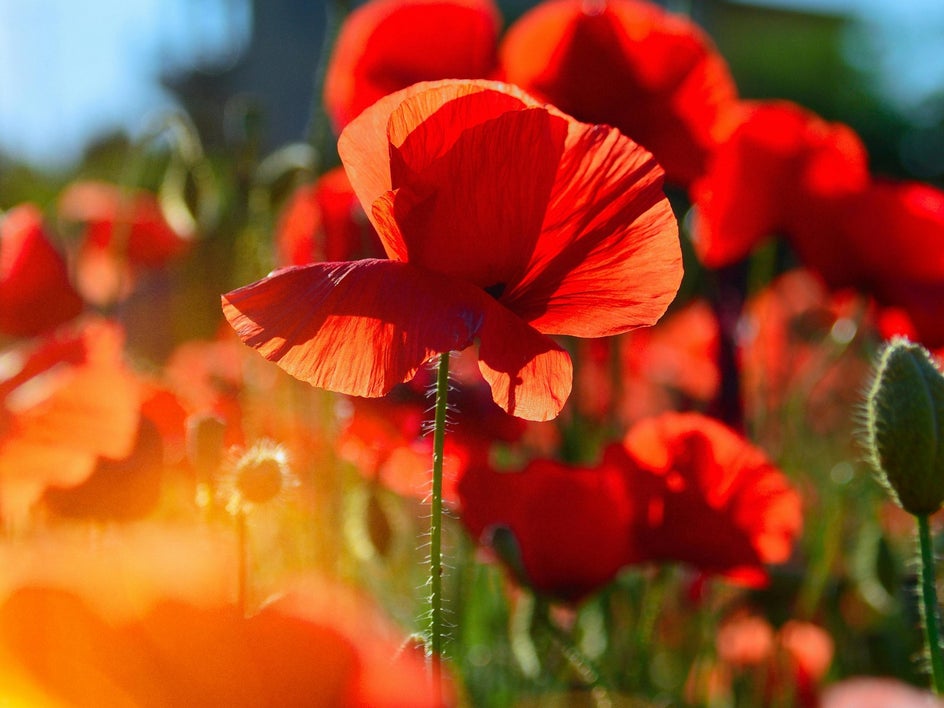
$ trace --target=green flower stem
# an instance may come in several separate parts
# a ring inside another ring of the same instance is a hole
[[[944,694],[944,660],[940,640],[940,616],[936,590],[934,556],[928,514],[917,514],[920,557],[922,616],[928,648],[933,690],[938,695]]]
[[[443,352],[440,357],[437,379],[434,422],[432,486],[430,517],[430,568],[429,621],[427,645],[427,654],[431,658],[434,686],[441,687],[441,676],[440,661],[442,653],[443,629],[442,584],[443,567],[442,560],[442,484],[447,406],[447,399],[449,384],[449,352]]]

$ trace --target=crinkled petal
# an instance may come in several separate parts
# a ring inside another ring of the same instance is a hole
[[[500,300],[541,332],[586,337],[608,336],[655,323],[675,296],[683,274],[677,223],[662,189],[662,172],[649,153],[612,128],[570,122],[566,146],[551,194],[544,223],[523,279],[511,285]]]
[[[507,412],[518,417],[538,421],[550,420],[557,416],[570,394],[573,376],[572,364],[569,355],[551,339],[533,328],[495,301],[491,301],[480,333],[479,366],[484,377],[491,387],[494,401]]]
[[[277,271],[263,280],[223,295],[223,312],[242,340],[295,377],[328,390],[355,395],[375,397],[386,394],[394,385],[411,379],[421,365],[435,354],[469,346],[481,326],[484,296],[478,289],[397,261],[369,259],[359,261],[319,263]]]
[[[498,295],[507,283],[522,279],[539,235],[564,144],[567,120],[539,108],[506,112],[462,131],[442,157],[429,156],[425,143],[410,139],[400,150],[409,166],[393,170],[396,190],[374,203],[374,219],[385,226],[384,231],[400,230],[405,250],[402,257],[409,262],[471,282]],[[442,119],[444,129],[455,122],[453,109],[429,118],[418,133],[434,132]],[[449,103],[451,109],[495,93],[485,92]],[[404,172],[399,183],[397,171]]]
[[[550,339],[530,327],[477,287],[398,261],[368,260],[342,263],[321,263],[283,269],[260,281],[222,296],[224,314],[242,340],[292,375],[319,387],[347,394],[374,397],[385,395],[395,384],[410,380],[423,363],[437,353],[463,349],[480,338],[480,368],[491,386],[495,402],[515,416],[543,421],[558,414],[571,389],[572,369],[568,355]]]
[[[418,83],[381,99],[364,111],[343,130],[338,141],[338,151],[355,193],[372,222],[374,202],[393,188],[391,173],[391,152],[397,152],[413,131],[422,129],[415,139],[417,146],[425,145],[425,157],[421,158],[416,147],[407,146],[399,157],[402,166],[408,158],[411,170],[421,169],[420,159],[430,161],[450,148],[463,128],[468,127],[471,119],[478,123],[517,107],[540,105],[521,90],[509,85],[485,80],[466,81],[445,80]],[[497,94],[489,99],[467,103],[461,102],[456,106],[447,108],[440,118],[451,115],[462,118],[462,123],[436,120],[428,127],[423,127],[424,121],[454,100],[482,92]],[[374,221],[390,257],[402,259],[404,247],[397,233],[387,233]],[[391,121],[392,114],[402,105],[395,120]]]

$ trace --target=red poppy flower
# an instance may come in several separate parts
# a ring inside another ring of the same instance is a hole
[[[610,447],[606,453],[615,464],[624,453],[629,498],[635,501],[633,538],[637,561],[684,562],[706,573],[722,575],[733,581],[752,586],[765,584],[767,577],[765,565],[787,561],[802,523],[800,498],[781,472],[770,463],[762,452],[722,424],[696,413],[681,414],[669,413],[639,423],[625,436],[624,451]]]
[[[62,192],[58,204],[58,212],[62,220],[81,224],[83,229],[76,261],[77,285],[87,301],[102,305],[127,297],[136,281],[139,268],[160,268],[189,250],[191,239],[179,234],[168,224],[154,195],[144,191],[124,191],[116,185],[92,181],[74,182]]]
[[[120,459],[128,456],[134,444],[140,408],[140,389],[135,377],[122,361],[122,334],[115,325],[94,321],[75,331],[58,331],[30,347],[6,352],[4,362],[11,367],[0,373],[0,474],[2,509],[7,519],[26,513],[48,485],[74,486],[90,476],[98,457]]]
[[[488,78],[492,73],[496,62],[496,47],[501,18],[493,0],[370,0],[350,13],[340,30],[325,74],[324,97],[325,108],[336,129],[340,130],[364,110],[382,97],[422,81],[451,78],[462,79]]]
[[[82,223],[85,227],[85,245],[101,249],[114,249],[133,264],[158,268],[189,250],[190,240],[179,234],[168,224],[154,195],[144,191],[123,191],[119,186],[96,181],[82,181],[73,183],[63,191],[58,202],[58,213],[65,221]]]
[[[331,391],[378,397],[412,376],[433,355],[479,343],[479,365],[497,403],[512,415],[535,420],[554,418],[570,394],[572,371],[568,354],[547,335],[604,336],[655,323],[675,295],[682,273],[676,221],[661,189],[661,171],[648,153],[614,129],[577,122],[508,85],[491,82],[444,81],[420,84],[381,100],[351,123],[341,136],[339,150],[355,190],[382,239],[390,259],[323,263],[281,270],[256,283],[222,296],[224,313],[242,340],[296,377]]]
[[[496,550],[520,581],[539,591],[571,601],[578,601],[611,581],[629,559],[631,503],[627,496],[622,471],[618,466],[578,467],[547,460],[535,460],[518,472],[495,471],[483,466],[469,468],[460,478],[458,486],[462,522],[474,538]]]
[[[583,121],[613,125],[651,151],[665,170],[669,181],[684,185],[703,173],[709,153],[726,136],[731,127],[730,113],[736,102],[736,88],[725,63],[705,33],[687,18],[670,14],[654,4],[640,0],[548,0],[531,9],[510,27],[500,47],[502,78],[521,87]]]
[[[41,211],[32,204],[24,204],[12,209],[0,218],[0,332],[17,337],[31,337],[50,330],[76,317],[84,309],[83,301],[71,284],[63,257],[52,245],[43,230]]]
[[[944,346],[944,321],[941,317],[940,303],[944,301],[944,191],[922,183],[874,181],[866,189],[845,199],[830,213],[824,214],[821,230],[800,231],[793,246],[802,259],[818,272],[832,288],[853,287],[872,296],[881,307],[896,308],[906,313],[914,328],[916,339],[933,349]],[[824,249],[821,243],[825,228],[843,253],[842,257]]]
[[[77,518],[126,521],[142,518],[154,510],[158,504],[172,455],[179,460],[183,453],[185,413],[177,399],[168,391],[151,387],[144,395],[133,448],[128,456],[118,459],[99,458],[88,478],[77,485],[51,485],[43,493],[43,503],[46,508],[61,516]]]
[[[788,102],[780,101],[767,103],[745,103],[740,123],[727,141],[715,151],[705,177],[692,186],[692,195],[697,207],[697,218],[694,224],[694,244],[701,261],[709,267],[718,267],[732,263],[744,257],[766,237],[793,233],[807,225],[817,228],[820,205],[864,189],[869,180],[867,154],[857,135],[847,126],[825,122],[814,114]],[[820,247],[831,249],[835,258],[846,259],[855,256],[821,230]]]
[[[372,257],[384,257],[383,248],[373,228],[367,220],[342,167],[338,167],[322,175],[314,184],[301,186],[292,194],[281,215],[276,232],[280,265],[303,265],[318,261],[339,261]]]

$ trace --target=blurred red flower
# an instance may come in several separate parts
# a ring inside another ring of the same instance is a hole
[[[629,559],[631,502],[628,498],[621,467],[605,464],[595,467],[580,467],[538,458],[519,471],[496,471],[484,466],[472,466],[463,473],[458,484],[462,522],[473,538],[494,550],[521,582],[539,591],[568,601],[577,602],[611,581]]]
[[[119,459],[99,458],[89,477],[77,485],[51,485],[45,490],[42,500],[45,508],[60,516],[73,518],[127,521],[143,518],[156,509],[173,462],[179,462],[183,453],[186,414],[178,399],[166,390],[142,383],[142,399],[139,419],[133,447],[128,456]]]
[[[279,253],[278,260],[281,265],[302,265],[319,261],[338,261],[384,256],[383,248],[372,226],[367,220],[342,166],[324,173],[315,183],[298,187],[290,197],[281,214],[276,231],[276,240]]]
[[[850,127],[827,123],[808,111],[787,102],[749,105],[731,139],[716,151],[707,175],[691,189],[697,207],[694,229],[695,248],[704,264],[714,268],[740,260],[768,236],[784,236],[803,265],[816,272],[831,289],[853,288],[872,296],[880,306],[894,308],[906,314],[919,339],[931,348],[944,345],[944,330],[937,305],[944,296],[944,192],[928,185],[908,182],[899,183],[870,179],[865,149]]]
[[[85,304],[71,284],[64,259],[44,233],[41,210],[31,204],[22,204],[10,210],[0,218],[0,333],[18,337],[31,337],[48,331],[72,319],[82,312]]]
[[[338,132],[364,110],[384,96],[421,81],[452,78],[459,79],[488,78],[493,72],[496,62],[496,45],[501,22],[499,11],[492,0],[368,0],[345,19],[335,43],[326,72],[323,98],[326,110]]]
[[[66,188],[59,197],[58,214],[62,221],[81,225],[81,235],[76,263],[78,287],[86,299],[97,304],[107,304],[127,295],[134,281],[136,268],[161,268],[188,251],[191,244],[190,234],[178,234],[168,223],[155,196],[143,190],[124,190],[117,185],[95,181],[76,181]]]
[[[704,172],[708,155],[733,127],[731,113],[738,95],[726,64],[705,32],[685,17],[668,13],[655,4],[641,0],[546,0],[524,14],[508,30],[499,49],[502,78],[521,87],[582,121],[612,125],[653,153],[670,182],[685,185]]]
[[[692,197],[698,209],[694,225],[694,244],[701,261],[710,268],[728,265],[744,257],[765,238],[785,234],[794,234],[805,225],[816,228],[819,215],[814,212],[814,206],[863,189],[869,182],[867,153],[857,135],[845,125],[828,123],[801,107],[784,101],[765,103],[743,102],[738,125],[729,138],[713,154],[707,174],[692,186]],[[855,257],[833,243],[834,238],[824,238],[824,246],[831,248],[844,259]]]
[[[222,296],[224,313],[242,340],[296,377],[329,390],[376,398],[409,378],[433,355],[479,343],[479,365],[497,403],[512,415],[542,421],[557,415],[571,391],[572,368],[568,354],[547,335],[606,336],[655,323],[677,291],[682,271],[676,221],[661,189],[661,171],[648,153],[614,129],[583,124],[538,103],[513,87],[495,82],[446,81],[420,84],[382,99],[347,127],[338,146],[355,190],[380,235],[390,259],[321,263],[281,270],[260,281]]]
[[[0,509],[8,521],[21,518],[49,485],[73,486],[87,480],[99,458],[121,459],[128,456],[134,445],[140,410],[140,386],[135,376],[123,362],[121,330],[114,324],[103,321],[93,321],[55,332],[27,347],[9,350],[4,355],[0,373]]]
[[[804,706],[819,706],[819,685],[832,663],[835,648],[833,639],[824,629],[812,623],[798,620],[790,620],[776,631],[765,618],[745,611],[739,611],[723,621],[718,631],[716,643],[718,658],[723,666],[731,667],[735,674],[751,673],[763,694],[765,704],[789,696],[791,705]]]
[[[609,410],[621,424],[628,424],[666,411],[690,408],[693,403],[704,405],[711,401],[717,393],[720,381],[719,365],[720,335],[717,319],[709,304],[699,300],[690,303],[660,320],[656,325],[612,338],[580,341],[578,347],[581,357],[576,376],[577,404],[582,413],[598,418],[605,417]]]
[[[766,565],[787,561],[802,526],[801,499],[784,475],[769,462],[764,453],[721,423],[697,413],[668,413],[636,424],[626,436],[622,446],[609,447],[606,454],[612,464],[623,464],[629,498],[634,502],[632,538],[636,562],[679,562],[689,564],[703,573],[720,574],[730,581],[749,586],[763,586],[767,581]]]

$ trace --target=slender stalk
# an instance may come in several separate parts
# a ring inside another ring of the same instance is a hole
[[[431,660],[434,684],[438,692],[441,686],[441,674],[440,661],[442,653],[443,629],[442,584],[443,567],[442,556],[442,484],[448,388],[449,384],[449,352],[443,352],[440,357],[437,379],[434,422],[432,486],[430,517],[430,569],[429,620],[427,653]]]
[[[928,514],[917,514],[920,559],[921,587],[921,615],[924,626],[930,664],[933,690],[938,695],[944,694],[944,656],[942,652],[940,636],[940,616],[936,590],[934,557]]]

